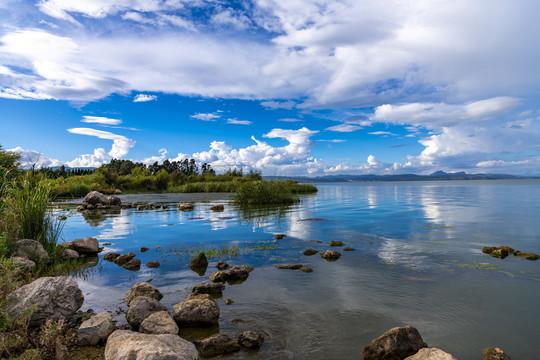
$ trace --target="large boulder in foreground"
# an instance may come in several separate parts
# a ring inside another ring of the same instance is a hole
[[[406,358],[405,360],[458,360],[450,354],[449,354],[437,348],[422,348],[415,354]]]
[[[421,349],[427,347],[417,329],[410,326],[406,326],[404,327],[396,327],[391,329],[369,343],[364,349],[361,356],[364,360],[401,360],[415,354]]]
[[[140,282],[131,287],[126,294],[124,298],[129,307],[132,300],[139,296],[146,296],[154,299],[159,301],[164,297],[159,290],[155,287],[145,282]]]
[[[50,262],[50,258],[47,252],[43,247],[42,244],[35,240],[31,239],[21,239],[16,242],[14,252],[16,256],[25,258],[29,259],[33,261],[37,264],[42,264]]]
[[[188,300],[174,305],[173,310],[173,315],[174,319],[180,327],[204,327],[216,325],[218,322],[220,311],[216,302],[207,298],[195,298],[197,299]]]
[[[194,360],[198,359],[198,352],[193,344],[181,338],[177,335],[167,334],[143,334],[126,330],[116,330],[109,338],[105,350],[105,360]]]
[[[75,280],[64,276],[57,277],[46,277],[40,278],[29,284],[25,285],[14,291],[8,297],[9,304],[7,308],[8,315],[12,318],[21,316],[22,312],[34,309],[31,316],[29,325],[32,327],[45,323],[47,319],[51,319],[55,321],[71,317],[82,305],[84,301],[84,297]]]
[[[93,346],[106,341],[110,334],[115,330],[115,326],[112,320],[112,315],[108,312],[103,312],[98,314],[83,322],[80,326],[78,330],[78,341],[79,345],[85,346],[89,345]]]

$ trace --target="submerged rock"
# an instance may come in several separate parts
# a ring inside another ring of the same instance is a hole
[[[126,294],[124,298],[129,307],[132,300],[139,296],[145,296],[150,297],[159,301],[164,297],[159,290],[155,287],[145,282],[140,282],[131,287]]]
[[[142,247],[141,246],[140,251],[144,253],[145,252],[149,250],[151,250],[147,247]]]
[[[193,293],[215,294],[221,294],[225,287],[224,283],[220,282],[216,283],[202,283],[197,285],[193,287]]]
[[[410,326],[404,327],[396,327],[391,329],[369,343],[364,349],[361,356],[364,360],[394,360],[404,359],[409,356],[416,354],[421,349],[427,347],[417,329]]]
[[[211,205],[210,210],[218,212],[220,212],[224,211],[224,205],[222,204],[217,204],[212,206]]]
[[[404,359],[407,360],[458,360],[450,354],[449,354],[437,348],[422,348],[415,354]]]
[[[304,266],[299,269],[304,272],[309,273],[313,272],[313,269],[309,267],[304,267]]]
[[[220,355],[229,354],[239,351],[241,348],[237,341],[236,341],[230,336],[226,334],[216,334],[209,337],[199,340],[195,341],[195,344],[200,353],[204,357],[212,357]]]
[[[301,264],[292,264],[290,265],[275,265],[275,268],[282,269],[292,269],[294,270],[301,269],[303,265]]]
[[[311,256],[317,254],[318,252],[317,250],[311,249],[307,249],[303,251],[303,254],[307,256]]]
[[[242,346],[249,349],[256,349],[260,348],[260,347],[264,341],[264,337],[261,335],[252,331],[244,331],[244,332],[240,334],[238,339],[238,343]]]
[[[183,339],[177,335],[169,334],[143,334],[126,330],[116,330],[109,338],[105,350],[105,360],[195,360],[199,358],[197,350],[193,344]]]
[[[219,270],[223,270],[228,268],[229,266],[229,264],[224,261],[219,261],[216,266]]]
[[[319,255],[328,261],[334,261],[338,259],[341,255],[340,253],[334,250],[328,250],[324,252],[326,253]]]
[[[540,256],[534,253],[530,253],[522,252],[517,250],[513,252],[514,256],[516,256],[524,258],[528,260],[538,260],[540,257]]]
[[[121,266],[127,270],[136,271],[140,270],[141,263],[140,259],[136,258],[133,258],[133,259]]]
[[[119,256],[114,259],[114,263],[120,266],[122,266],[133,259],[136,255],[134,253],[130,252],[129,253],[123,254]]]
[[[147,267],[152,268],[156,268],[160,266],[160,265],[159,261],[155,260],[153,260],[147,263],[146,264]]]
[[[195,208],[194,207],[192,204],[188,203],[179,203],[177,207],[178,207],[178,210],[183,211],[191,211]]]
[[[485,348],[483,351],[483,359],[486,360],[511,360],[509,356],[502,351],[501,349],[497,348]]]
[[[75,280],[64,276],[57,277],[42,277],[29,284],[23,286],[12,292],[7,298],[9,303],[6,309],[7,314],[12,318],[18,317],[24,312],[28,312],[33,309],[30,319],[29,326],[33,327],[38,326],[44,323],[49,319],[56,320],[65,320],[71,317],[82,306],[84,299],[83,294]]]
[[[342,241],[338,241],[332,240],[334,241],[330,241],[329,244],[331,246],[339,247],[344,246],[344,243]]]
[[[345,247],[341,250],[346,251],[355,251],[356,249],[348,247]]]
[[[235,301],[231,300],[233,299],[227,298],[225,300],[224,298],[224,303],[227,305],[229,305],[233,303]]]
[[[115,326],[112,320],[112,315],[108,312],[103,312],[91,317],[89,320],[84,321],[80,326],[78,330],[78,341],[79,345],[84,346],[90,345],[91,346],[97,345],[98,343],[105,342],[111,333],[115,330]]]

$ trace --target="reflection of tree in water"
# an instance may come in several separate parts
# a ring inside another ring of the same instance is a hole
[[[298,204],[295,205],[277,205],[267,206],[255,205],[238,207],[237,209],[244,225],[253,225],[257,227],[263,226],[273,219],[277,224],[289,217],[293,210],[297,208]]]
[[[122,212],[121,211],[120,209],[109,209],[105,210],[99,210],[83,211],[82,213],[83,217],[90,226],[95,227],[99,226],[101,222],[105,221],[108,216],[106,215],[118,215]]]

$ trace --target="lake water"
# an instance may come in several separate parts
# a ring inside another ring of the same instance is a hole
[[[166,210],[143,210],[129,209],[85,219],[82,214],[69,209],[64,231],[65,240],[95,235],[101,243],[110,243],[99,256],[111,251],[136,253],[143,263],[157,259],[162,265],[154,270],[142,265],[140,272],[132,272],[105,261],[75,277],[85,296],[83,310],[112,311],[120,324],[125,323],[123,296],[133,284],[149,279],[165,296],[161,302],[170,307],[183,300],[194,285],[207,280],[219,259],[234,265],[246,264],[256,268],[244,283],[227,287],[218,302],[221,310],[219,328],[182,332],[188,339],[221,331],[234,336],[245,330],[255,330],[265,334],[266,341],[258,353],[239,352],[230,358],[239,359],[359,359],[364,346],[391,327],[409,325],[416,327],[430,347],[438,347],[461,359],[480,359],[483,347],[500,347],[515,360],[540,359],[540,306],[540,261],[531,261],[511,256],[501,260],[482,253],[482,247],[505,245],[527,252],[540,253],[540,180],[460,181],[318,184],[318,194],[302,196],[300,203],[292,206],[241,210],[226,201],[216,200],[196,202],[194,212],[176,211],[173,195],[161,196],[160,201],[172,205]],[[238,255],[212,258],[206,273],[203,277],[189,269],[190,251],[201,249],[238,250]],[[346,252],[336,248],[343,255],[336,262],[327,262],[318,255],[305,257],[301,252],[309,247],[324,253],[330,240],[340,240],[357,251]],[[301,263],[314,269],[312,273],[276,269],[273,265]],[[213,212],[208,208],[215,203],[225,203],[225,212]],[[277,242],[272,238],[278,232],[288,236]],[[223,298],[231,298],[235,303],[225,306]],[[151,249],[143,254],[139,250],[143,245]]]

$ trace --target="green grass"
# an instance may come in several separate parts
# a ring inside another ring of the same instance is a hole
[[[281,205],[292,204],[298,201],[296,194],[307,193],[312,193],[317,191],[316,186],[305,184],[299,184],[294,181],[275,181],[271,182],[263,181],[254,181],[250,182],[244,182],[239,186],[233,199],[234,202],[239,205],[273,205],[271,204]]]

